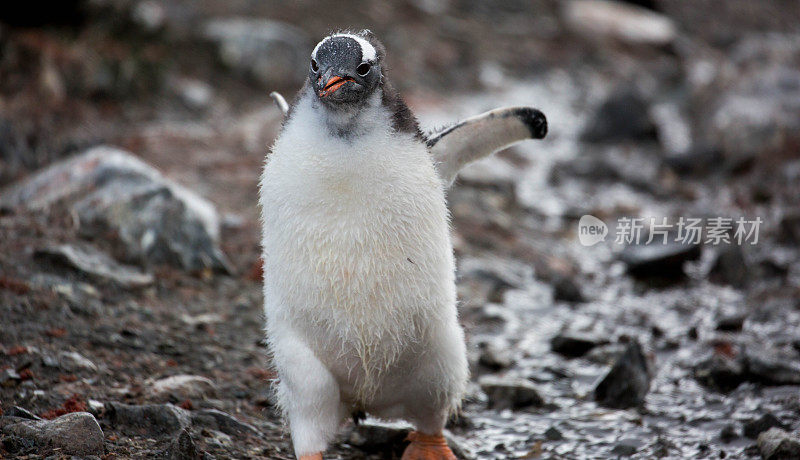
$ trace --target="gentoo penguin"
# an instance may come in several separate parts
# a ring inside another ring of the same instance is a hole
[[[353,413],[364,412],[379,418],[406,420],[415,426],[402,459],[455,459],[442,434],[446,420],[459,406],[469,376],[463,334],[457,320],[454,262],[445,191],[463,165],[519,140],[544,137],[547,129],[544,116],[536,109],[518,108],[489,112],[427,137],[420,132],[416,119],[385,76],[385,48],[370,32],[330,34],[317,44],[310,55],[308,80],[300,91],[267,158],[260,186],[263,233],[264,287],[267,340],[278,377],[276,398],[288,421],[295,453],[299,459],[319,459],[343,422]]]

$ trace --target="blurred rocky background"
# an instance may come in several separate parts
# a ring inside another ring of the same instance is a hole
[[[800,3],[793,0],[512,1],[430,0],[355,2],[208,0],[31,0],[0,5],[0,458],[293,458],[290,443],[269,396],[271,373],[262,335],[262,301],[259,264],[257,182],[264,158],[282,120],[267,94],[276,89],[289,98],[302,84],[313,44],[332,30],[370,28],[386,43],[392,78],[427,129],[503,105],[533,105],[547,114],[551,130],[547,140],[522,144],[467,168],[449,194],[457,256],[461,319],[467,331],[473,381],[462,414],[449,425],[449,437],[463,458],[800,458]],[[614,244],[615,223],[621,218],[762,218],[758,244]],[[402,451],[406,427],[369,421],[344,429],[329,458],[391,458]],[[578,219],[588,213],[610,225],[607,240],[589,248],[578,243]]]

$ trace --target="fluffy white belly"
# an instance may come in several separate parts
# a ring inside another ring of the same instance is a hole
[[[313,349],[338,380],[344,397],[362,405],[374,400],[381,384],[416,361],[412,358],[436,332],[455,323],[455,299],[453,259],[444,194],[425,146],[409,137],[384,132],[349,141],[313,136],[292,136],[290,131],[275,145],[264,174],[261,195],[264,219],[265,299],[268,329],[289,328]]]

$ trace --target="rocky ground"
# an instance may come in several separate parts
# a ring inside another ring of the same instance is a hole
[[[282,118],[267,95],[274,88],[291,95],[304,76],[308,51],[329,29],[370,27],[386,42],[393,78],[427,129],[501,105],[533,105],[547,114],[551,132],[544,141],[521,144],[467,169],[449,193],[458,266],[460,314],[467,333],[473,377],[462,414],[448,425],[451,442],[463,458],[800,458],[800,58],[800,9],[794,1],[640,1],[644,9],[604,2],[502,2],[502,6],[470,1],[339,2],[329,6],[307,3],[193,1],[143,2],[74,0],[54,6],[33,1],[0,19],[0,458],[293,458],[289,439],[270,399],[271,372],[262,330],[256,186],[262,162]],[[703,233],[700,244],[663,244],[649,217],[674,223],[681,217],[762,219],[757,242],[718,244]],[[369,421],[344,427],[328,458],[394,458],[402,452],[405,426]],[[580,244],[578,221],[588,213],[608,225],[606,240],[590,247]],[[619,218],[646,218],[640,244],[615,242]]]

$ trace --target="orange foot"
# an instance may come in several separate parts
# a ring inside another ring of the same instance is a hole
[[[432,435],[427,435],[413,430],[406,439],[411,441],[403,453],[401,460],[458,460],[448,446],[446,440],[442,434]]]
[[[314,454],[304,455],[299,458],[299,460],[323,460],[322,453],[316,453]]]

